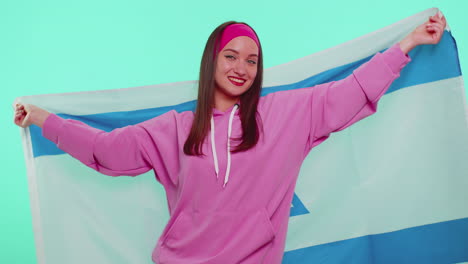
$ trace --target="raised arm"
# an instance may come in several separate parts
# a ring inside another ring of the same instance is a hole
[[[16,110],[15,123],[22,127],[26,127],[32,124],[42,127],[44,137],[50,140],[54,143],[61,149],[77,159],[87,166],[95,170],[104,174],[113,176],[126,175],[133,176],[141,174],[152,169],[152,165],[144,146],[141,143],[151,141],[150,136],[143,126],[137,125],[114,129],[113,131],[107,132],[94,128],[82,122],[69,119],[64,119],[43,109],[33,105],[17,105]]]
[[[54,114],[50,114],[43,124],[43,136],[55,143],[58,147],[77,159],[89,167],[104,174],[112,176],[118,176],[122,175],[135,176],[146,172],[152,169],[151,161],[143,145],[143,142],[151,142],[150,136],[143,126],[137,124],[120,128],[107,132],[94,128],[80,121],[69,119],[64,119]]]
[[[383,53],[378,53],[365,63],[355,70],[347,77],[342,80],[321,84],[311,88],[311,121],[310,142],[314,146],[320,143],[328,137],[330,133],[342,130],[354,123],[376,112],[377,104],[379,100],[393,82],[399,76],[400,70],[411,60],[408,56],[404,54],[400,48],[399,44],[395,44]]]
[[[112,176],[126,175],[135,176],[154,169],[156,180],[166,187],[174,185],[178,183],[177,173],[180,166],[179,161],[179,128],[183,127],[176,111],[172,110],[156,117],[137,124],[115,129],[110,132],[106,132],[92,127],[80,121],[62,118],[33,105],[16,105],[14,122],[19,126],[26,127],[32,124],[42,127],[43,136],[55,143],[57,146],[89,167],[104,174]]]
[[[401,69],[411,60],[407,54],[410,50],[419,45],[426,44],[437,44],[440,40],[447,22],[443,16],[438,14],[429,18],[427,22],[419,26],[399,43],[396,44],[384,52],[376,54],[371,60],[362,65],[349,76],[342,80],[319,85],[313,87],[312,98],[312,115],[310,137],[311,147],[319,144],[328,137],[330,133],[339,131],[364,118],[370,115],[376,111],[377,102],[386,91],[391,84],[400,74]]]

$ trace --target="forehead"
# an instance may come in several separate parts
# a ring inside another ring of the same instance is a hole
[[[240,53],[254,54],[258,55],[258,47],[255,41],[250,38],[251,37],[244,36],[240,36],[235,38],[234,38],[226,44],[226,45],[223,49],[223,51],[227,49],[231,49],[235,50]]]

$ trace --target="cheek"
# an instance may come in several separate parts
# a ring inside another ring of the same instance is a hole
[[[231,68],[229,63],[225,61],[222,61],[217,64],[217,72],[220,72],[218,73],[223,74],[229,71],[230,67]]]
[[[225,76],[226,70],[225,71],[225,66],[224,66],[220,64],[219,63],[216,67],[215,78],[216,81],[222,81],[224,76]]]
[[[254,68],[249,71],[249,75],[252,81],[256,78],[257,70],[257,68]]]
[[[227,67],[228,69],[228,64],[220,58],[219,59],[214,67],[216,67],[215,70],[216,71],[215,76],[220,76],[226,73]]]

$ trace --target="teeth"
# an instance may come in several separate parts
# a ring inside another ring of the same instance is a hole
[[[246,81],[232,77],[229,77],[230,80],[240,83],[244,83]]]

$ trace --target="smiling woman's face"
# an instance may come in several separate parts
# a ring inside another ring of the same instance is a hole
[[[258,48],[254,40],[245,36],[241,36],[233,39],[221,50],[218,56],[216,64],[215,77],[216,88],[215,93],[215,103],[218,109],[226,105],[231,105],[237,101],[240,96],[250,88],[257,74],[258,52]]]

